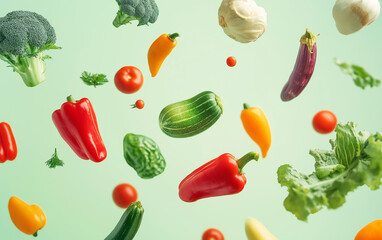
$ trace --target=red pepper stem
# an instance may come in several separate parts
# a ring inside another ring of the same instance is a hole
[[[76,101],[72,95],[71,95],[67,97],[67,102],[77,103],[76,102]]]
[[[251,108],[249,104],[245,103],[243,105],[244,109],[248,109]]]
[[[180,36],[178,33],[172,33],[174,34],[169,34],[168,37],[173,41],[175,41],[176,38]]]
[[[255,152],[250,152],[248,153],[241,158],[237,160],[237,164],[239,169],[239,172],[242,173],[242,170],[246,164],[252,160],[256,160],[257,161],[259,157],[259,154]]]

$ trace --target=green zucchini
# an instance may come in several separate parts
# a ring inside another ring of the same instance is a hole
[[[144,211],[143,207],[139,201],[130,204],[128,208],[127,208],[116,226],[113,230],[105,239],[106,240],[132,240],[136,234],[140,226],[142,219]]]
[[[223,111],[221,99],[214,93],[210,91],[205,91],[189,99],[168,105],[160,112],[159,121],[160,129],[166,134],[171,137],[178,138],[184,138],[196,135],[206,130],[214,124],[220,117]]]

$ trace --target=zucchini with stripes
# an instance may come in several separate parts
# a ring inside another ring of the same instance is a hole
[[[184,138],[194,136],[206,130],[214,124],[219,119],[223,112],[222,101],[216,94],[210,91],[205,91],[189,99],[174,103],[167,106],[160,112],[159,121],[160,129],[166,134],[171,137],[178,138]]]

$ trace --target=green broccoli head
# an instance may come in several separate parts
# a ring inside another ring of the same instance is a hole
[[[44,17],[36,13],[27,11],[14,11],[9,13],[4,17],[0,18],[0,58],[10,64],[13,69],[20,74],[27,86],[35,86],[45,80],[44,74],[45,70],[44,60],[51,57],[42,55],[43,51],[50,49],[59,49],[59,47],[55,46],[56,38],[55,30]]]
[[[138,26],[144,25],[148,25],[148,23],[154,23],[157,19],[159,14],[159,10],[154,0],[116,0],[119,6],[119,10],[116,17],[113,22],[113,25],[116,27],[129,23],[133,20],[139,20]]]

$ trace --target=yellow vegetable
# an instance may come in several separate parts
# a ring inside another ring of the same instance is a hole
[[[248,240],[277,240],[266,228],[265,226],[255,219],[251,218],[247,218],[245,222],[245,229]]]
[[[45,226],[46,222],[46,217],[43,211],[38,205],[34,204],[30,205],[19,198],[15,196],[12,196],[9,201],[8,206],[10,216],[12,221],[17,228],[25,234],[37,236],[37,231],[41,229]]]

